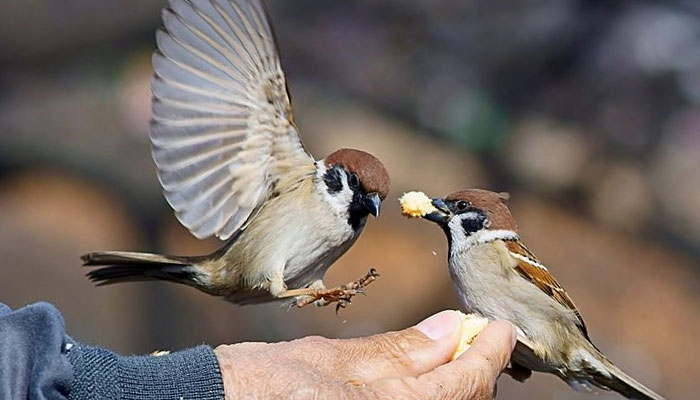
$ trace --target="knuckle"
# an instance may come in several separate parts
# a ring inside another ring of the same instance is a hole
[[[479,350],[478,355],[475,361],[476,361],[480,364],[482,368],[495,372],[499,370],[504,361],[504,356],[499,350],[498,344],[490,342],[483,342]]]
[[[392,365],[399,369],[410,372],[415,372],[415,364],[413,359],[411,356],[411,352],[415,346],[415,342],[411,339],[400,333],[391,332],[373,337],[379,352],[381,352]]]
[[[489,343],[489,345],[484,347],[482,355],[482,359],[485,365],[490,366],[495,366],[500,358],[497,350],[495,346]]]
[[[471,400],[478,400],[493,399],[493,384],[489,378],[488,373],[480,369],[475,369],[469,376],[469,395],[467,398]]]

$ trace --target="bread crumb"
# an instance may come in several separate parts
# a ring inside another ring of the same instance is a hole
[[[422,217],[432,212],[437,210],[433,205],[431,200],[425,193],[416,191],[411,191],[403,194],[399,200],[403,216],[412,217],[410,218]]]

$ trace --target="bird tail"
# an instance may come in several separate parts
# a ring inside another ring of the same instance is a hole
[[[640,400],[665,400],[665,398],[656,393],[625,373],[598,351],[592,349],[593,356],[594,360],[584,358],[583,363],[584,370],[588,370],[589,382],[601,388],[617,392],[629,399]]]
[[[103,267],[91,271],[87,273],[88,278],[99,286],[125,282],[159,280],[163,280],[195,286],[201,273],[195,264],[198,258],[190,257],[167,256],[149,253],[109,251],[110,252],[97,252],[86,254],[81,257],[84,266],[92,267],[97,266]]]
[[[639,382],[625,373],[611,362],[605,358],[605,363],[609,372],[610,372],[611,379],[603,379],[601,383],[602,383],[621,394],[628,397],[629,399],[646,400],[665,400],[663,397]]]

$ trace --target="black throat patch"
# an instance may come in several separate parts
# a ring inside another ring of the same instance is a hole
[[[353,198],[348,211],[348,222],[352,227],[356,231],[362,228],[366,222],[369,212],[363,204],[363,198],[364,194],[358,189],[353,190]]]

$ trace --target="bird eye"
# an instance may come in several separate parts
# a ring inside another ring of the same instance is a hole
[[[465,201],[459,201],[456,205],[457,209],[461,211],[463,211],[467,209],[469,204]]]
[[[355,174],[351,174],[349,177],[349,185],[352,187],[357,187],[359,184],[359,179],[357,175]]]

